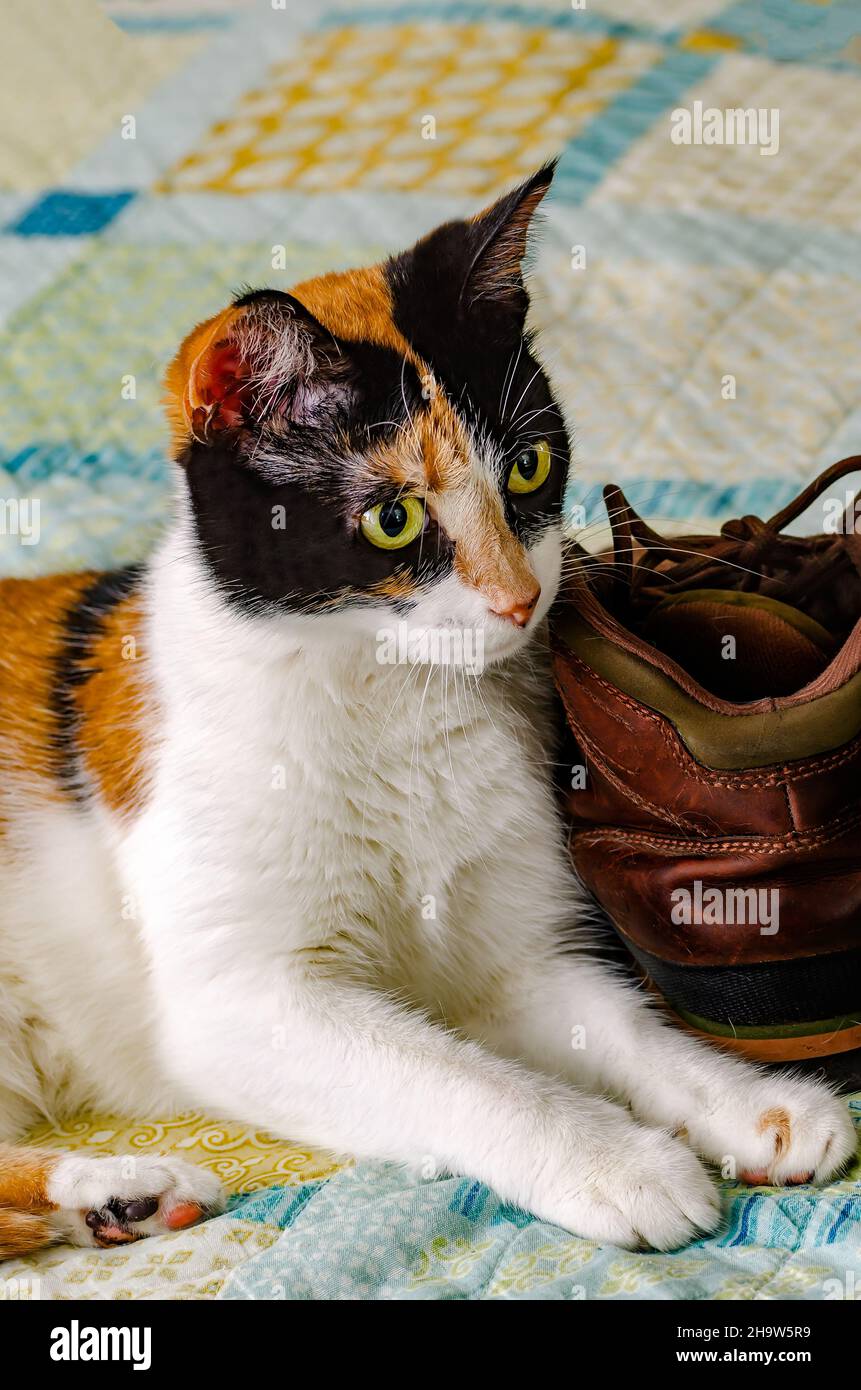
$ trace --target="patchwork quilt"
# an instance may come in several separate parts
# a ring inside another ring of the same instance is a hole
[[[181,336],[243,285],[286,287],[315,272],[375,260],[449,217],[473,212],[553,154],[562,156],[531,275],[542,352],[576,435],[576,467],[569,502],[591,521],[605,480],[620,480],[645,518],[695,527],[727,515],[775,511],[827,462],[860,449],[861,420],[861,10],[855,0],[563,0],[352,0],[38,0],[4,14],[5,63],[19,80],[0,89],[1,128],[18,133],[0,149],[0,574],[23,575],[128,562],[144,554],[158,532],[171,490],[159,379]],[[195,1114],[150,1121],[83,1115],[34,1139],[93,1153],[177,1151],[218,1171],[233,1194],[228,1213],[199,1227],[110,1252],[57,1250],[0,1266],[0,1297],[361,1299],[856,1298],[861,1294],[861,1169],[824,1190],[724,1187],[725,1221],[719,1235],[669,1255],[631,1254],[575,1238],[507,1206],[479,1182],[344,1162]],[[730,145],[704,138],[708,111],[756,110],[759,139]],[[679,110],[701,114],[688,144],[673,138]],[[861,1095],[847,1101],[861,1122]]]

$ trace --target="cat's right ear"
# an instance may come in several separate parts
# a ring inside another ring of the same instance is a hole
[[[461,284],[459,304],[469,311],[479,299],[503,304],[507,302],[523,311],[523,261],[526,254],[529,229],[538,207],[549,190],[557,163],[551,160],[524,182],[496,201],[467,223],[469,263]]]
[[[340,343],[293,297],[274,290],[245,294],[219,314],[197,326],[184,341],[165,374],[166,406],[177,456],[193,441],[206,445],[226,432],[255,428],[276,417],[285,425],[315,426],[349,403],[351,364]]]

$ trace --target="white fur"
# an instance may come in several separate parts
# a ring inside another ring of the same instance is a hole
[[[15,1049],[0,1081],[0,1137],[11,1137],[40,1111],[86,1103],[141,1112],[189,1104],[339,1150],[464,1172],[488,1181],[502,1197],[581,1234],[625,1245],[676,1246],[717,1221],[715,1189],[696,1155],[770,1172],[777,1179],[810,1169],[825,1179],[845,1161],[855,1143],[845,1108],[824,1088],[803,1080],[767,1077],[664,1026],[632,985],[592,961],[577,930],[578,906],[550,788],[546,666],[540,624],[558,584],[561,538],[551,530],[530,555],[543,590],[538,614],[526,635],[491,614],[481,596],[450,578],[415,615],[414,624],[483,625],[490,664],[479,678],[451,667],[378,665],[374,633],[392,620],[384,609],[318,618],[247,618],[224,603],[201,567],[182,516],[151,568],[147,597],[149,646],[159,708],[152,793],[142,813],[123,826],[100,808],[41,811],[26,818],[0,869],[0,1045]],[[792,1145],[782,1156],[761,1116],[778,1105],[792,1117]],[[572,1028],[585,1028],[585,1048],[572,1048]]]

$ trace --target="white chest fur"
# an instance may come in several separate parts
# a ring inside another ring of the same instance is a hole
[[[123,851],[132,876],[146,885],[148,923],[171,922],[171,956],[181,955],[183,968],[200,969],[201,959],[246,954],[317,970],[348,970],[451,1016],[469,1009],[487,981],[519,954],[498,922],[491,941],[481,922],[482,881],[516,852],[528,827],[529,839],[543,846],[549,898],[559,899],[565,877],[547,772],[546,679],[537,643],[524,659],[473,675],[444,666],[380,665],[371,627],[350,639],[314,645],[307,629],[278,622],[267,632],[228,610],[209,589],[178,576],[176,561],[157,568],[152,640],[164,714],[154,799]],[[546,917],[532,902],[511,905],[513,918]]]

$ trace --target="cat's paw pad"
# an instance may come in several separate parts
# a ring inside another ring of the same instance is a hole
[[[68,1155],[59,1160],[49,1179],[48,1194],[56,1209],[52,1219],[66,1238],[75,1244],[108,1247],[129,1243],[145,1236],[182,1229],[223,1209],[224,1202],[220,1183],[210,1172],[174,1158],[133,1156],[97,1158]]]
[[[623,1149],[615,1148],[601,1157],[587,1183],[567,1201],[562,1221],[575,1234],[625,1248],[677,1249],[717,1227],[721,1216],[718,1191],[702,1164],[684,1144],[661,1131],[631,1126]]]
[[[724,1176],[757,1185],[796,1185],[808,1182],[826,1182],[840,1171],[856,1151],[857,1139],[845,1102],[818,1083],[800,1078],[758,1078],[712,1109],[703,1128],[706,1132],[697,1147],[721,1167]],[[695,1127],[690,1128],[693,1143]]]

